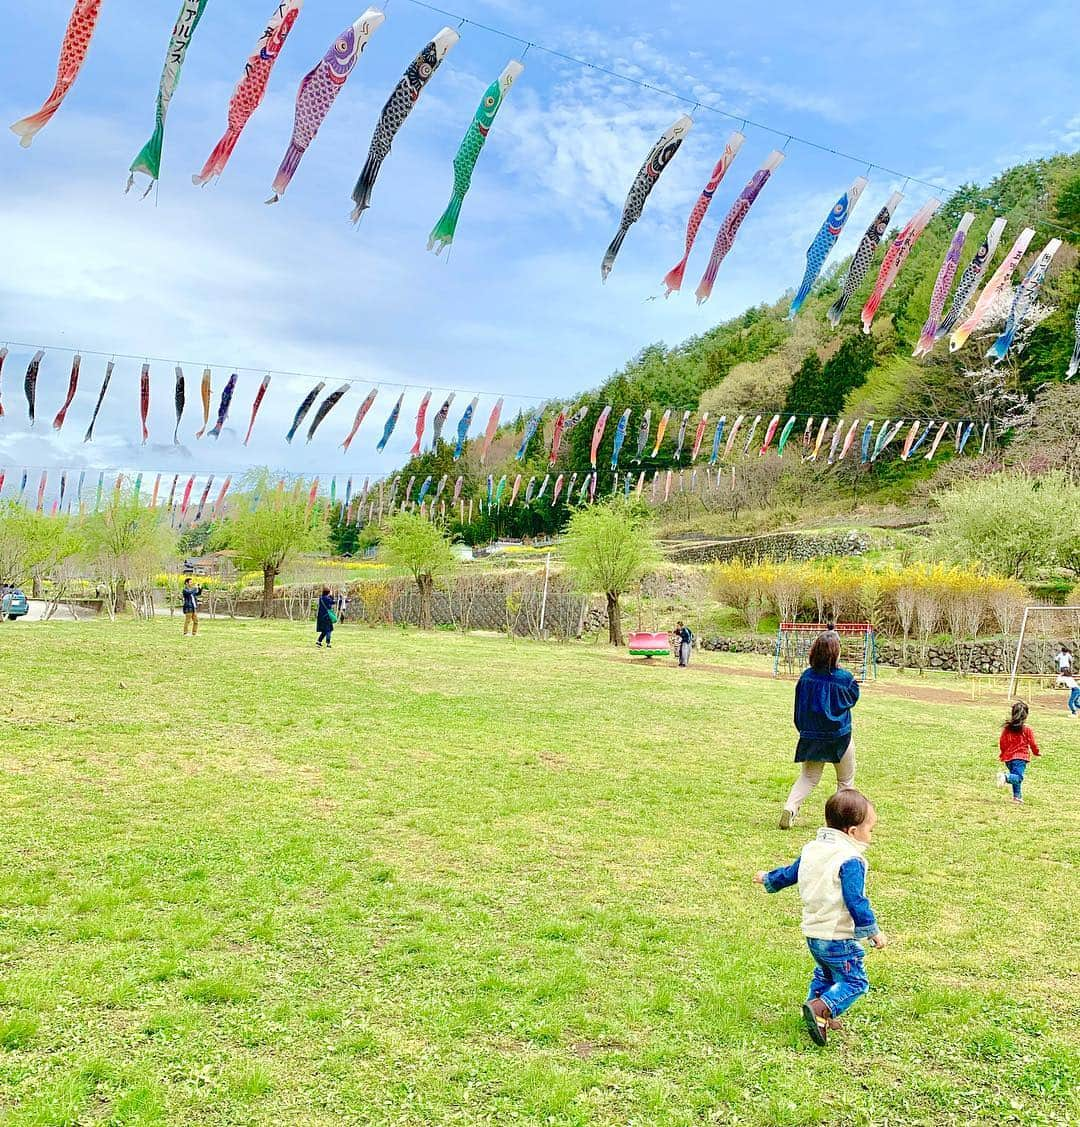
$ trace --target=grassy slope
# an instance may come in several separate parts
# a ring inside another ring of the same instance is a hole
[[[149,626],[93,624],[0,628],[0,655],[6,675],[0,757],[4,865],[0,890],[0,1107],[11,1124],[607,1123],[1056,1123],[1076,1115],[1077,1047],[1075,728],[1061,715],[1034,717],[1046,754],[1030,774],[1028,806],[1016,810],[992,786],[998,706],[916,704],[869,690],[859,708],[860,785],[877,800],[882,818],[872,854],[872,897],[893,946],[868,958],[873,990],[825,1053],[808,1045],[797,1016],[808,970],[794,893],[768,898],[749,883],[751,871],[790,859],[820,816],[820,798],[797,833],[781,835],[773,820],[791,775],[790,684],[614,663],[603,650],[343,629],[332,653],[317,652],[301,626],[207,623],[199,639],[182,643],[176,621]]]

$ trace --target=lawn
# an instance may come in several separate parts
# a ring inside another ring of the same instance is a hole
[[[790,860],[818,823],[824,786],[791,834],[776,829],[777,810],[792,776],[791,685],[738,675],[729,666],[633,666],[601,648],[342,627],[332,652],[315,650],[313,630],[292,624],[206,622],[198,639],[182,641],[178,619],[149,624],[20,624],[0,627],[0,802],[0,1114],[8,1124],[1043,1124],[1077,1122],[1080,1075],[1077,861],[1080,724],[1036,710],[1032,719],[1045,753],[1029,774],[1027,805],[1016,809],[992,784],[1001,704],[913,702],[870,687],[858,709],[859,785],[876,800],[881,818],[870,856],[872,898],[891,947],[867,956],[872,989],[824,1051],[810,1045],[798,1016],[809,967],[794,890],[769,897],[750,883],[753,871]]]

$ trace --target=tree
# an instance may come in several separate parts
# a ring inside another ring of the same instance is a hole
[[[1003,473],[959,485],[936,498],[943,520],[939,544],[960,561],[974,560],[996,573],[1018,579],[1032,577],[1039,569],[1064,563],[1070,550],[1080,539],[1080,490],[1064,473],[1056,472],[1040,478]]]
[[[823,400],[823,364],[815,351],[806,356],[796,371],[787,395],[786,410],[793,413],[807,415],[815,415],[821,410],[820,406]]]
[[[400,513],[388,520],[381,542],[381,550],[384,558],[390,565],[408,572],[416,582],[420,598],[419,624],[422,629],[432,629],[432,595],[436,581],[452,574],[456,562],[452,553],[450,540],[434,522],[416,513]]]
[[[10,501],[0,507],[0,583],[18,584],[30,579],[34,586],[34,597],[39,597],[42,580],[63,563],[78,554],[82,548],[82,539],[77,523],[62,516],[51,517],[25,508],[14,501]]]
[[[177,538],[164,519],[163,510],[149,508],[132,493],[116,493],[102,510],[90,516],[85,523],[85,553],[93,570],[106,584],[111,596],[111,613],[119,613],[125,610],[130,592],[136,590],[147,593],[153,576],[160,568],[164,560],[176,551]]]
[[[606,595],[610,644],[621,647],[624,643],[619,597],[638,583],[648,570],[660,561],[660,552],[652,531],[647,510],[639,503],[615,497],[604,502],[579,509],[570,519],[563,548],[565,562],[576,584],[585,593],[598,592]]]
[[[263,593],[261,617],[272,617],[275,583],[288,562],[302,553],[324,551],[328,541],[327,518],[321,505],[310,505],[308,487],[303,481],[291,490],[284,489],[273,481],[267,469],[253,471],[245,481],[243,491],[234,498],[232,517],[219,530],[211,544],[216,548],[230,548],[236,553],[235,562],[240,570],[257,570],[263,573]]]

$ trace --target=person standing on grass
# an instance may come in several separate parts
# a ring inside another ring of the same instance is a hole
[[[1074,673],[1075,660],[1070,648],[1064,645],[1060,645],[1055,659],[1059,676],[1062,678],[1070,676]]]
[[[693,638],[693,633],[679,620],[676,627],[675,634],[678,653],[678,663],[680,667],[687,667],[690,662]]]
[[[853,743],[851,710],[859,700],[859,686],[850,672],[839,667],[840,640],[835,631],[827,631],[816,638],[809,651],[809,666],[801,676],[795,691],[794,722],[800,735],[794,760],[801,765],[800,774],[791,789],[781,814],[780,829],[791,828],[803,803],[820,781],[826,762],[835,765],[838,792],[853,787],[855,772],[855,752]]]
[[[792,864],[767,872],[757,872],[753,879],[771,894],[796,884],[803,904],[802,929],[815,964],[807,999],[801,1010],[809,1033],[816,1044],[826,1045],[828,1032],[839,1028],[839,1016],[870,989],[860,939],[866,939],[877,949],[887,945],[865,891],[867,864],[863,857],[878,818],[874,807],[864,795],[851,788],[833,794],[825,805],[826,824]]]
[[[317,617],[317,646],[321,649],[325,641],[326,648],[331,648],[331,639],[337,617],[334,607],[334,601],[329,587],[324,587],[318,602]]]
[[[1058,678],[1058,683],[1069,690],[1069,697],[1067,702],[1067,706],[1071,717],[1076,718],[1080,717],[1080,684],[1074,676],[1070,675],[1063,675]]]
[[[193,586],[193,582],[190,576],[185,578],[182,590],[182,606],[184,618],[183,636],[187,636],[189,632],[193,636],[197,635],[199,622],[198,616],[199,600],[203,592],[203,588]]]
[[[1013,801],[1018,804],[1023,803],[1022,787],[1027,767],[1033,756],[1039,756],[1040,752],[1032,730],[1026,723],[1029,713],[1028,705],[1020,700],[1013,704],[1009,720],[1005,723],[999,741],[999,760],[1005,765],[1005,769],[998,772],[996,780],[999,787],[1012,785]]]

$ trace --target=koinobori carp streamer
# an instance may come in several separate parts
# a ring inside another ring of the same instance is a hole
[[[836,202],[807,250],[805,271],[802,281],[789,310],[788,319],[794,319],[819,276],[829,254],[835,246],[852,212],[868,183],[867,178],[859,176]]]
[[[432,231],[428,243],[428,248],[438,254],[453,242],[463,203],[470,187],[474,171],[495,119],[513,84],[524,71],[523,63],[512,59],[497,80],[488,87],[461,143],[453,163],[454,178],[451,200]]]
[[[201,172],[192,177],[194,185],[201,185],[222,174],[245,127],[263,101],[272,71],[301,12],[305,0],[285,0],[277,5],[254,51],[245,64],[244,74],[235,89],[228,106],[226,131],[211,153]]]
[[[921,334],[912,355],[916,357],[927,355],[931,352],[938,337],[938,326],[956,274],[968,232],[975,219],[975,213],[965,211],[955,231],[939,271],[932,294],[928,317],[923,326]]]
[[[730,136],[720,159],[715,166],[707,182],[693,208],[688,221],[684,255],[682,259],[666,276],[663,283],[666,289],[665,297],[681,289],[688,261],[702,223],[720,184],[745,141],[745,137],[740,131],[734,131]]]
[[[893,284],[911,250],[922,234],[940,206],[940,201],[935,198],[927,201],[909,221],[890,246],[885,256],[872,292],[861,313],[863,332],[869,335],[875,315],[885,295]]]
[[[614,266],[615,261],[630,228],[641,217],[647,200],[665,170],[674,158],[693,125],[693,118],[684,114],[666,130],[653,146],[633,181],[625,202],[619,227],[604,256],[601,266],[602,280],[606,282]]]
[[[208,0],[182,0],[177,20],[170,38],[159,86],[154,133],[131,164],[127,190],[133,186],[136,173],[146,174],[150,179],[147,195],[160,177],[160,171],[166,119],[171,101],[179,84],[187,52],[205,10]]]
[[[273,183],[269,204],[277,203],[286,191],[305,153],[313,141],[357,63],[371,36],[385,20],[384,12],[371,8],[337,37],[320,62],[302,80],[297,94],[292,137]]]
[[[81,360],[81,356],[77,353],[73,358],[67,394],[64,402],[53,421],[53,428],[58,431],[62,428],[68,411],[75,397],[78,388]]]
[[[424,89],[450,50],[459,40],[459,34],[451,28],[443,28],[422,50],[405,71],[383,108],[372,139],[367,159],[353,191],[354,210],[351,218],[355,223],[370,205],[374,186],[383,163],[390,154],[394,139],[419,99]]]
[[[869,272],[878,246],[887,233],[896,208],[903,199],[902,193],[894,192],[869,225],[859,243],[841,287],[841,293],[837,300],[830,308],[827,315],[833,328],[838,327],[848,304]]]

